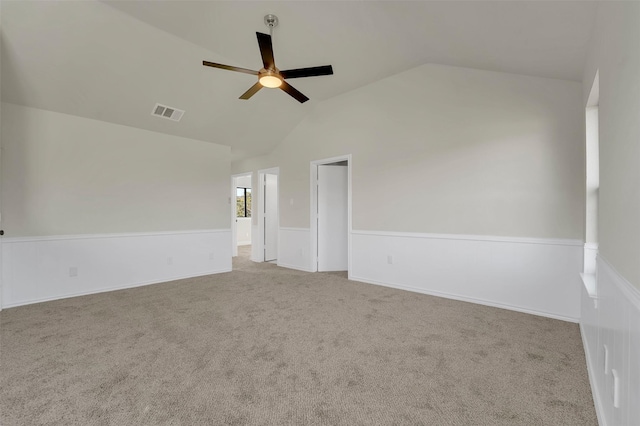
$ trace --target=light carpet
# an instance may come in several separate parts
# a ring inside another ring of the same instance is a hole
[[[246,246],[234,263],[234,272],[7,309],[0,313],[1,425],[518,425],[597,425],[578,325],[567,322],[350,281],[341,274],[306,273],[248,261]]]

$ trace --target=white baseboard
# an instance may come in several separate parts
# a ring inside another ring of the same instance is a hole
[[[277,264],[277,266],[286,268],[291,269],[297,270],[305,272],[313,272],[310,268],[306,267],[307,268],[297,265],[292,265],[284,263],[278,261]]]
[[[600,425],[640,425],[640,345],[640,291],[630,283],[604,258],[598,256],[596,260],[596,272],[597,276],[595,293],[590,294],[584,287],[581,294],[582,312],[580,326],[594,402]],[[614,407],[613,400],[614,387],[612,369],[617,371],[620,382],[619,408]],[[606,345],[608,354],[608,364],[605,371],[604,349]]]
[[[115,290],[197,276],[231,271],[231,231],[225,229],[147,233],[115,234],[12,238],[2,240],[2,299],[3,307],[12,307],[45,301]]]
[[[50,301],[82,296],[120,290],[138,287],[172,281],[210,275],[228,272],[231,272],[231,269],[224,269],[220,270],[214,270],[198,274],[172,277],[158,281],[148,281],[118,286],[99,289],[94,289],[87,291],[68,294],[62,294],[57,296],[23,301],[13,304],[4,305],[3,308],[9,308],[26,305]]]
[[[561,316],[546,312],[537,311],[510,305],[506,305],[482,299],[472,298],[454,294],[427,290],[420,288],[409,286],[381,282],[362,278],[351,275],[350,280],[356,281],[414,292],[424,294],[450,299],[499,308],[509,310],[545,317],[576,323],[579,321],[574,318]]]
[[[458,235],[396,233],[365,231],[353,231],[350,278],[368,282],[534,314],[568,321],[577,322],[580,316],[580,298],[583,245],[579,240],[568,240]]]
[[[528,238],[365,231],[351,231],[351,259],[349,279],[491,306],[573,322],[577,322],[580,316],[580,289],[582,284],[578,274],[582,269],[583,242],[577,240]],[[310,255],[310,229],[280,227],[278,266],[309,272],[313,270]],[[392,256],[392,265],[387,262]]]

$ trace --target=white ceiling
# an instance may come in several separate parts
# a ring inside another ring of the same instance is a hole
[[[318,102],[427,62],[553,78],[580,81],[597,4],[592,2],[512,1],[371,2],[289,1],[273,2],[249,1],[2,1],[2,100],[14,103],[232,146],[233,159],[269,153]],[[281,19],[273,38],[276,65],[283,69],[332,64],[335,75],[289,81],[312,100],[302,105],[281,91],[264,89],[248,101],[236,99],[256,81],[250,75],[203,67],[202,59],[259,70],[261,64],[255,31],[268,32],[262,20],[266,13],[274,13]],[[150,116],[156,102],[187,110],[180,123]]]

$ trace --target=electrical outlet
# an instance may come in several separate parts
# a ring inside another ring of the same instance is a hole
[[[299,250],[298,256],[299,254],[299,257],[302,257],[303,255],[303,250],[301,247]]]
[[[388,255],[387,258],[387,263],[389,264],[393,264],[393,262],[394,260],[392,255]]]
[[[173,259],[172,257],[168,257],[167,260],[167,265],[172,265],[173,263]]]
[[[212,251],[209,255],[209,260],[214,260],[214,254]]]
[[[78,268],[76,267],[70,267],[69,270],[69,277],[77,277],[78,273]]]

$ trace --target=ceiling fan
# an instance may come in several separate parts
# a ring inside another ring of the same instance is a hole
[[[203,65],[206,66],[249,74],[258,76],[258,81],[242,95],[238,98],[245,100],[249,99],[263,87],[272,88],[280,88],[301,103],[308,101],[307,97],[285,81],[287,79],[329,75],[333,75],[333,70],[331,65],[287,70],[280,70],[276,68],[273,51],[271,34],[274,27],[278,26],[278,19],[276,15],[269,14],[264,17],[264,22],[270,30],[270,34],[256,32],[257,38],[264,67],[258,71],[227,65],[215,63],[207,61],[203,61]]]

